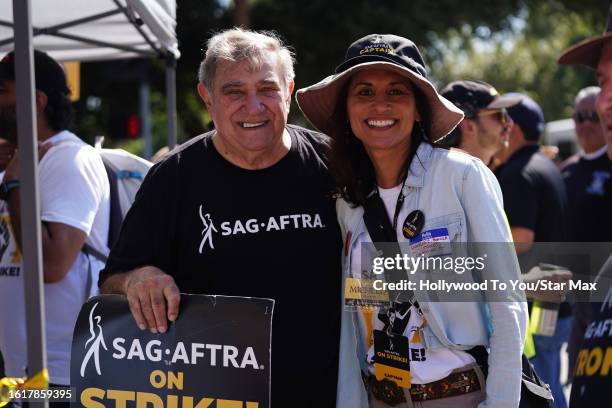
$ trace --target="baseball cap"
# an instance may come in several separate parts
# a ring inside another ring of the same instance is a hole
[[[48,95],[56,93],[61,93],[68,95],[70,91],[64,71],[60,64],[43,51],[34,50],[34,68],[36,80],[36,89],[43,92]],[[0,60],[0,82],[7,81],[15,81],[15,64],[14,51],[11,51]]]
[[[507,108],[520,102],[520,97],[501,96],[493,86],[483,81],[471,80],[460,80],[451,82],[441,91],[441,95],[449,100],[462,110],[467,118],[475,117],[480,110],[485,109],[498,109]]]
[[[519,98],[519,103],[508,108],[507,111],[514,123],[519,126],[527,139],[533,141],[538,140],[545,127],[544,115],[542,109],[535,101],[525,94],[517,93],[508,93],[503,96]]]

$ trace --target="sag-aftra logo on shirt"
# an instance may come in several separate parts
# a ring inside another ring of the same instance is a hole
[[[214,249],[214,238],[218,233],[222,236],[228,236],[240,234],[256,234],[262,232],[282,231],[289,229],[305,229],[326,228],[322,222],[320,214],[293,214],[274,216],[264,219],[251,218],[246,220],[221,221],[219,224],[220,231],[210,215],[200,204],[198,214],[202,224],[201,239],[198,251],[202,254],[205,246]]]

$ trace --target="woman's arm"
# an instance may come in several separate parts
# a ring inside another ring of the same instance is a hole
[[[512,241],[512,237],[503,208],[502,194],[498,183],[493,174],[481,162],[474,160],[464,173],[462,198],[467,221],[468,237],[471,246],[487,253],[486,268],[483,279],[499,279],[506,282],[520,278],[520,272]],[[487,399],[481,404],[479,408],[515,408],[519,406],[521,383],[522,354],[527,323],[527,307],[521,294],[509,291],[505,300],[500,298],[500,293],[489,294],[487,306],[490,336],[489,340],[490,352],[488,362],[488,376],[486,384]]]
[[[345,276],[343,276],[342,291],[342,302],[340,344],[337,391],[337,408],[344,408],[367,407],[367,397],[361,377],[361,372],[357,355],[357,344],[355,318],[355,312],[346,310],[344,306],[344,296]],[[349,255],[349,251],[344,247],[350,245],[350,240],[347,236],[347,225],[349,214],[351,213],[349,205],[343,199],[337,199],[336,204],[336,209],[339,223],[344,243],[343,247],[342,260],[343,271]]]

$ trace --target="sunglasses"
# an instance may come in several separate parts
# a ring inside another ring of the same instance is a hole
[[[599,121],[599,117],[596,111],[576,111],[572,116],[572,117],[576,122],[580,124],[586,121],[589,121],[593,123],[598,123]]]
[[[508,126],[511,124],[511,120],[507,111],[504,107],[500,109],[487,111],[479,111],[477,115],[474,116],[478,117],[492,115],[496,115],[495,119],[500,122],[503,126]]]

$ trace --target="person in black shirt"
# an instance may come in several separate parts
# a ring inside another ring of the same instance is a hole
[[[575,110],[573,117],[578,141],[583,151],[576,160],[564,166],[562,172],[567,188],[569,204],[567,221],[569,242],[612,242],[612,218],[609,214],[612,203],[612,164],[606,155],[607,148],[603,133],[595,106],[596,100],[601,90],[596,85],[580,90],[575,99]],[[570,369],[568,374],[572,375],[579,347],[590,319],[591,304],[579,302],[574,305],[572,328],[568,346]],[[589,276],[592,270],[597,271],[602,267],[602,262],[577,262],[572,271],[581,276]]]
[[[592,303],[591,308],[591,321],[587,327],[577,359],[570,399],[570,407],[575,408],[599,406],[604,404],[610,392],[610,379],[612,375],[609,364],[612,353],[612,332],[605,329],[611,323],[612,313],[610,279],[612,279],[612,255],[602,269],[598,277],[601,286],[608,291],[608,296],[602,303]],[[584,65],[596,71],[598,83],[601,88],[600,94],[597,98],[595,106],[607,145],[607,157],[612,161],[612,9],[611,7],[603,35],[592,37],[565,50],[559,58],[558,63],[564,65]],[[604,216],[608,222],[612,215],[608,206],[608,212]],[[597,358],[600,353],[602,358]]]
[[[520,103],[507,109],[514,123],[510,135],[508,147],[500,152],[497,156],[503,163],[496,171],[504,199],[504,205],[523,272],[527,272],[539,263],[555,261],[545,257],[552,244],[547,244],[546,250],[534,243],[556,243],[564,241],[565,218],[567,209],[567,197],[565,187],[560,172],[554,163],[541,152],[538,141],[544,129],[544,117],[541,109],[529,96],[514,93],[505,95],[521,97]],[[571,310],[568,304],[562,304],[554,335],[550,336],[533,335],[536,354],[532,360],[537,372],[544,381],[550,384],[555,401],[554,408],[567,407],[560,381],[560,350],[563,342],[567,341],[571,325]],[[528,297],[538,300],[539,293],[528,292]],[[564,297],[564,292],[559,290],[559,303]]]
[[[209,39],[206,55],[200,67],[198,91],[212,117],[216,129],[193,139],[173,151],[149,172],[124,222],[118,242],[111,252],[100,278],[101,292],[126,294],[135,319],[140,328],[163,333],[179,313],[180,292],[275,298],[272,344],[272,407],[330,407],[335,405],[341,300],[340,237],[331,192],[332,186],[325,159],[328,139],[321,134],[286,124],[294,84],[293,57],[278,39],[269,35],[233,28]]]
[[[612,203],[612,164],[606,155],[607,148],[603,133],[595,107],[596,100],[600,93],[600,87],[589,87],[580,91],[576,97],[575,110],[573,117],[578,140],[583,151],[578,160],[562,168],[562,173],[566,184],[569,202],[568,217],[568,240],[572,242],[612,242],[612,218],[609,214]]]
[[[538,141],[544,129],[544,117],[541,109],[529,96],[517,94],[506,95],[520,95],[522,99],[518,105],[508,108],[508,112],[514,123],[511,132],[508,146],[497,155],[504,163],[496,171],[504,197],[504,207],[507,214],[515,242],[527,244],[535,242],[561,242],[564,232],[564,223],[559,221],[565,217],[567,205],[567,195],[561,174],[553,162],[540,152]]]

